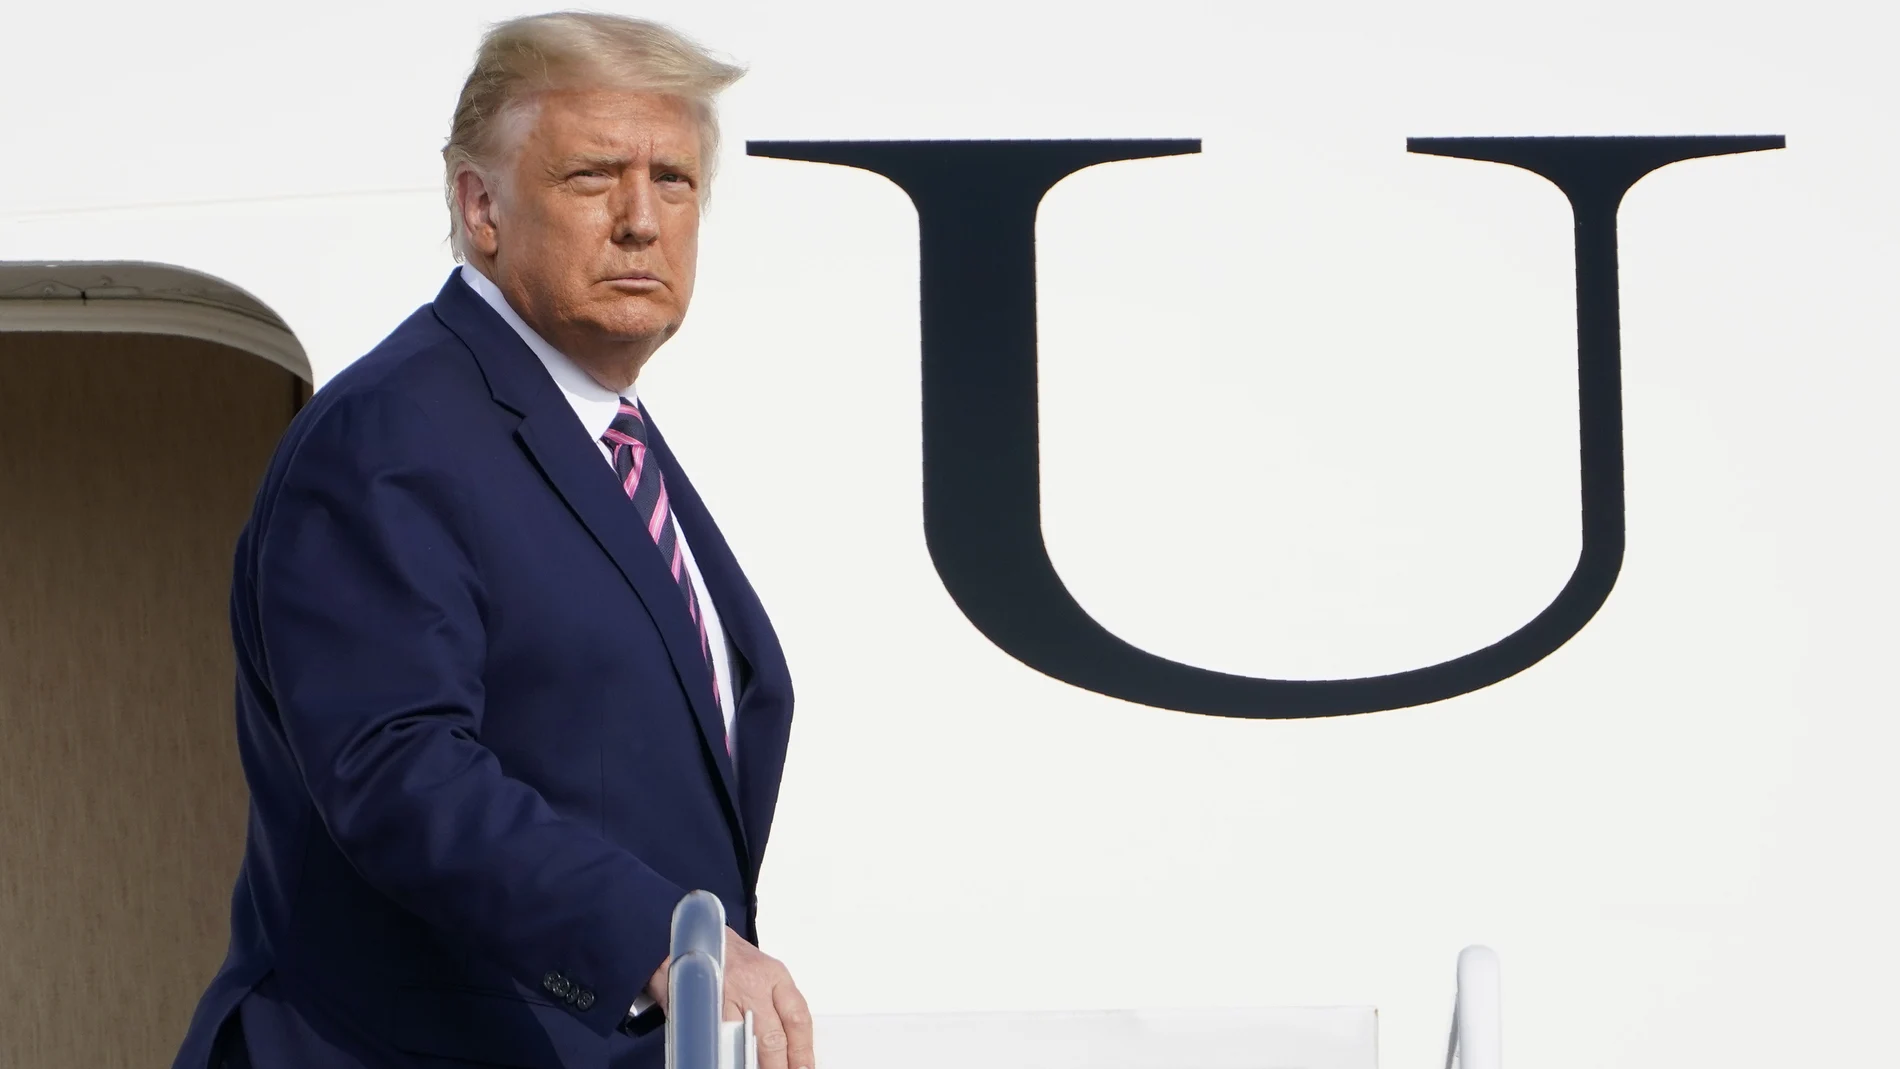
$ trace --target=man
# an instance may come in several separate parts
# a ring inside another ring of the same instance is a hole
[[[246,854],[234,894],[231,952],[197,1009],[175,1066],[325,1069],[479,1064],[534,1067],[660,1066],[670,911],[693,888],[714,891],[728,910],[727,1016],[755,1013],[764,1069],[812,1069],[810,1014],[784,966],[756,950],[756,881],[774,809],[791,716],[790,678],[769,620],[691,482],[634,393],[640,368],[681,325],[694,285],[697,229],[718,146],[712,97],[740,75],[659,25],[606,16],[563,14],[505,22],[486,35],[460,99],[444,157],[458,269],[436,297],[319,392],[286,432],[237,547],[232,603],[240,750],[252,797]]]

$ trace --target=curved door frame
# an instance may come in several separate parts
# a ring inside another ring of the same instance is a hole
[[[173,265],[131,261],[0,262],[0,332],[45,332],[146,333],[179,336],[217,343],[254,354],[293,373],[307,385],[314,380],[304,348],[280,317],[249,293],[212,276]]]

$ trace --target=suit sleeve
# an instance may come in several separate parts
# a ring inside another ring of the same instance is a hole
[[[396,393],[344,397],[321,414],[288,462],[256,543],[254,583],[258,635],[281,726],[318,816],[340,850],[369,884],[461,945],[501,964],[532,989],[551,988],[597,1034],[613,1031],[666,955],[671,910],[685,892],[589,826],[555,813],[535,789],[506,774],[482,741],[486,607],[475,533],[454,469],[454,443],[416,402]]]

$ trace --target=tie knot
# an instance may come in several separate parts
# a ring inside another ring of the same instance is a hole
[[[637,406],[622,396],[619,400],[618,410],[604,437],[609,443],[622,444],[635,444],[644,448],[647,443],[647,428]]]

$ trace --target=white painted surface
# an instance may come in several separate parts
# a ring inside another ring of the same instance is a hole
[[[1554,1069],[1870,1064],[1900,1043],[1900,881],[1892,848],[1900,732],[1891,669],[1900,640],[1895,422],[1900,350],[1900,84],[1890,8],[1860,2],[1272,5],[964,0],[956,4],[665,2],[640,5],[753,66],[726,107],[728,153],[704,237],[702,281],[689,322],[641,384],[780,625],[799,691],[799,721],[762,894],[762,932],[823,1014],[1374,1004],[1388,1067],[1442,1064],[1454,954],[1481,941],[1510,962],[1512,1063]],[[1782,133],[1786,151],[1678,164],[1643,180],[1623,203],[1622,251],[1630,554],[1603,614],[1546,662],[1493,688],[1423,709],[1298,724],[1222,721],[1130,706],[1040,678],[980,639],[941,591],[920,538],[915,216],[895,187],[861,171],[741,156],[745,139],[1200,136],[1201,155],[1093,168],[1058,185],[1039,220],[1046,536],[1059,569],[1089,612],[1133,643],[1207,667],[1296,678],[1375,673],[1437,662],[1503,636],[1550,600],[1577,553],[1569,221],[1554,187],[1507,167],[1406,155],[1407,135]],[[528,9],[489,0],[270,5],[109,3],[8,7],[0,79],[0,259],[135,259],[182,264],[240,285],[284,317],[325,379],[433,294],[449,270],[437,150],[481,23]],[[835,490],[822,527],[801,509],[809,462]],[[1173,922],[1186,895],[1202,906],[1193,940]],[[1030,945],[1035,969],[1004,965]]]
[[[818,1060],[827,1069],[1126,1069],[1377,1069],[1377,1015],[1368,1007],[1211,1011],[839,1015],[817,1020]]]

